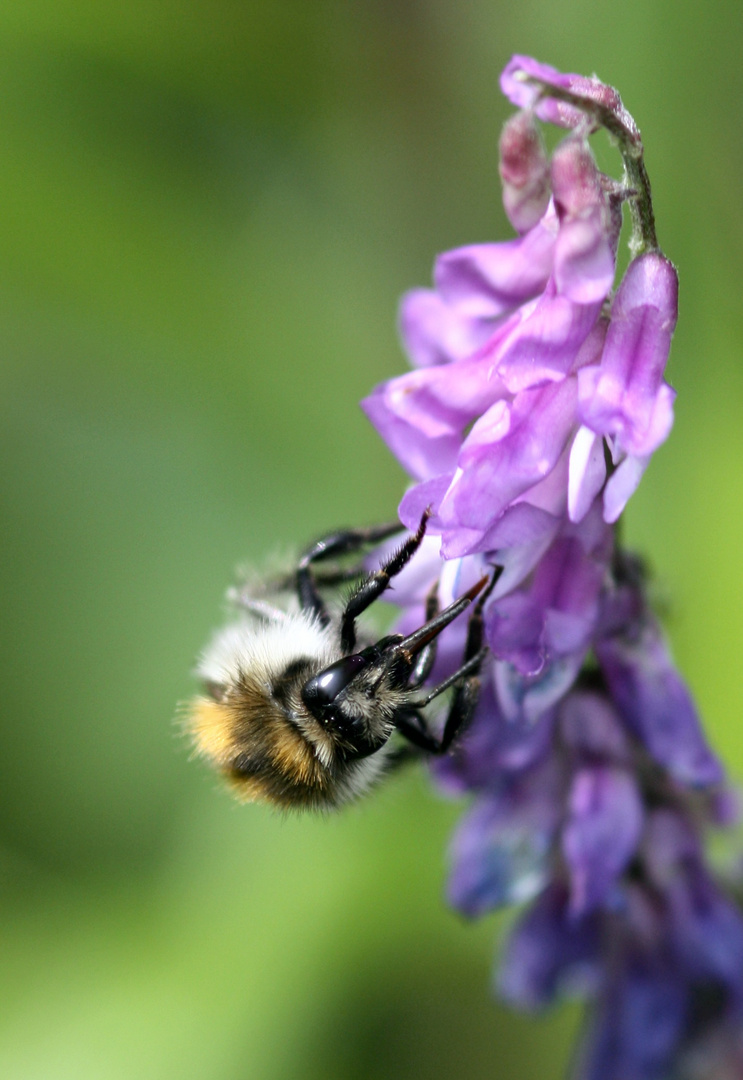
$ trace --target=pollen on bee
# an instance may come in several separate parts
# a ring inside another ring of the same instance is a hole
[[[216,765],[225,767],[229,764],[234,754],[235,738],[235,719],[233,711],[226,705],[204,698],[196,698],[188,712],[185,726],[192,739],[196,754],[208,758]]]

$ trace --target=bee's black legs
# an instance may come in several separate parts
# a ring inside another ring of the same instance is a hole
[[[478,702],[480,687],[479,672],[483,661],[488,653],[488,647],[484,645],[483,606],[502,572],[502,567],[496,567],[487,587],[479,597],[468,622],[467,641],[462,665],[452,676],[432,688],[422,697],[410,703],[410,713],[399,713],[395,726],[409,742],[431,754],[440,755],[447,752],[455,739],[467,726],[471,720]],[[418,710],[422,709],[452,685],[457,686],[441,736],[437,737],[431,734]]]
[[[391,579],[405,567],[418,549],[424,537],[430,512],[426,510],[415,533],[408,537],[387,562],[363,581],[351,595],[344,610],[341,623],[341,648],[344,653],[353,653],[356,643],[355,619],[367,609],[386,589]]]
[[[417,655],[408,683],[408,687],[415,688],[421,685],[429,677],[435,661],[437,638],[433,638]],[[438,585],[437,580],[426,598],[425,615],[425,624],[430,623],[439,612]]]
[[[300,558],[296,571],[295,584],[301,608],[316,613],[323,625],[327,625],[330,621],[326,606],[318,590],[318,584],[335,584],[359,577],[364,571],[358,567],[347,570],[335,569],[326,574],[316,576],[312,569],[315,564],[329,558],[338,557],[357,551],[365,546],[383,540],[403,530],[403,526],[398,522],[372,527],[367,529],[341,530],[319,539],[306,550]]]
[[[409,713],[400,712],[395,719],[396,729],[412,744],[433,755],[445,754],[458,734],[466,728],[473,716],[479,697],[479,670],[488,652],[487,648],[483,648],[447,680],[437,686],[424,698],[412,704]],[[455,683],[459,684],[456,688],[441,737],[434,736],[429,730],[424,719],[417,710],[421,709],[432,700]]]

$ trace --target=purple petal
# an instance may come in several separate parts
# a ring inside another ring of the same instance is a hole
[[[498,552],[497,562],[504,564],[504,570],[496,591],[503,594],[518,584],[534,566],[549,545],[561,523],[559,517],[527,502],[518,502],[507,509],[486,535],[487,549]]]
[[[738,908],[723,895],[701,865],[697,864],[688,869],[685,875],[677,876],[666,893],[672,937],[677,956],[692,979],[701,983],[722,985],[732,997],[732,1002],[739,1015],[743,1006],[743,916]]]
[[[399,318],[399,328],[404,346],[413,364],[423,368],[443,364],[464,358],[481,346],[492,335],[492,328],[489,324],[464,317],[462,313],[449,305],[434,290],[416,289],[407,293],[402,299]]]
[[[495,698],[492,682],[489,678],[483,686],[477,712],[464,738],[456,743],[453,752],[433,763],[433,771],[445,791],[454,795],[497,789],[502,782],[504,773],[528,769],[544,759],[548,752],[554,728],[554,716],[546,712],[538,722],[505,719]]]
[[[541,768],[538,773],[512,777],[499,790],[480,797],[461,821],[454,835],[451,850],[452,865],[448,885],[448,898],[453,907],[474,918],[501,906],[532,899],[544,885],[547,868],[546,860],[559,817],[559,786],[554,767]]]
[[[491,557],[494,564],[502,566],[502,571],[492,595],[492,601],[495,602],[512,591],[530,574],[548,548],[560,522],[553,518],[551,532],[542,532],[536,537],[528,530],[525,540],[519,527],[514,533],[512,542],[494,550]],[[519,510],[539,512],[525,504],[520,504],[506,515],[513,513],[516,517]]]
[[[433,512],[428,525],[429,534],[441,533],[441,557],[447,561],[479,553],[494,553],[488,565],[504,565],[504,572],[496,589],[496,595],[502,595],[517,585],[528,574],[551,541],[561,523],[559,517],[526,503],[518,503],[508,509],[491,529],[471,529],[442,523],[436,512],[453,480],[453,476],[445,474],[410,488],[403,497],[398,509],[401,522],[412,531],[416,529],[425,509],[432,508]]]
[[[568,438],[564,447],[554,466],[547,476],[526,490],[513,501],[512,508],[523,503],[545,511],[552,516],[560,518],[563,524],[567,506],[567,484],[569,468],[569,457],[570,443]]]
[[[670,1075],[668,1071],[682,1040],[689,1002],[688,988],[676,971],[666,960],[637,952],[634,956],[624,959],[624,969],[614,973],[614,979],[593,1017],[587,1040],[579,1057],[576,1080],[660,1080]]]
[[[583,988],[596,982],[598,975],[599,928],[595,918],[576,920],[568,917],[566,893],[559,885],[549,886],[517,923],[506,945],[497,982],[499,993],[511,1004],[521,1008],[535,1010],[550,1004],[560,990]]]
[[[551,525],[549,530],[540,529],[535,534],[528,525],[522,532],[522,524],[517,521],[523,511],[529,518],[532,512],[541,516],[542,512],[524,502],[520,503],[505,513],[498,525],[502,528],[501,541],[492,552],[490,557],[492,563],[503,568],[492,597],[495,602],[516,588],[538,564],[543,554],[549,547],[560,524],[557,518],[551,517]]]
[[[478,421],[463,444],[459,460],[459,469],[449,490],[439,509],[441,520],[447,526],[487,529],[494,524],[510,502],[548,475],[559,459],[572,428],[576,395],[575,379],[571,378],[517,395],[506,415],[503,402],[499,402]]]
[[[461,438],[463,428],[475,418],[508,393],[502,381],[487,361],[467,358],[459,363],[412,371],[388,381],[382,387],[387,405],[393,413],[428,435],[434,436],[455,432]]]
[[[630,745],[628,737],[615,710],[603,695],[587,691],[573,691],[560,706],[560,721],[562,736],[566,744],[573,750],[580,760],[600,760],[627,765],[630,761]]]
[[[507,391],[488,361],[466,360],[459,363],[412,371],[380,385],[361,403],[364,411],[401,462],[415,476],[425,480],[446,471],[453,471],[464,430],[470,422],[500,399]]]
[[[444,474],[410,488],[403,497],[398,508],[398,515],[402,523],[409,529],[414,531],[417,527],[425,510],[429,507],[436,509],[450,486],[452,478],[452,474]],[[433,534],[439,530],[435,515],[429,522],[428,527],[429,534]]]
[[[519,320],[513,319],[508,332],[499,335],[496,349],[490,343],[484,351],[500,375],[509,392],[517,393],[543,382],[561,380],[574,369],[578,353],[596,323],[601,307],[600,301],[593,303],[577,303],[567,296],[556,294],[548,289],[536,302],[521,309]]]
[[[571,874],[570,912],[574,916],[583,915],[605,902],[618,877],[628,864],[637,849],[643,822],[642,801],[634,778],[624,769],[605,765],[582,768],[575,774],[568,798],[568,815],[562,836],[564,854]]]
[[[552,271],[553,257],[559,222],[551,206],[540,221],[522,237],[505,242],[464,246],[442,254],[436,260],[434,275],[436,289],[444,302],[466,319],[490,320],[508,313],[541,293]]]
[[[545,620],[549,620],[551,613],[560,613],[574,618],[578,626],[578,639],[562,642],[558,633],[547,635],[552,649],[558,653],[570,652],[587,645],[598,616],[598,595],[606,570],[604,560],[588,557],[578,537],[562,537],[557,539],[542,560],[536,572],[532,594],[545,612]],[[566,629],[569,623],[562,621]]]
[[[612,696],[623,718],[630,728],[643,742],[652,756],[681,783],[691,785],[705,785],[719,782],[723,775],[721,765],[707,744],[690,693],[676,670],[665,642],[657,626],[648,619],[636,637],[618,636],[604,640],[596,645],[596,652]]]
[[[486,621],[488,644],[494,656],[513,665],[521,675],[538,675],[544,667],[547,654],[543,641],[545,614],[541,605],[531,596],[523,592],[515,592],[490,606]]]
[[[383,384],[361,402],[361,406],[368,418],[403,466],[413,476],[424,480],[446,472],[451,475],[455,466],[461,442],[460,431],[446,431],[445,426],[432,418],[427,430],[423,430],[395,413],[390,406],[389,384]]]
[[[442,556],[447,559],[457,558],[489,550],[490,546],[487,541],[487,530],[470,528],[456,525],[444,524],[442,528]]]
[[[633,441],[627,444],[626,448],[629,453],[642,457],[653,453],[668,437],[673,426],[674,418],[673,407],[677,392],[664,382],[660,387],[654,401],[645,433],[636,432]]]
[[[512,665],[504,661],[496,661],[494,667],[496,692],[500,709],[508,722],[515,724],[533,724],[550,711],[572,686],[583,662],[584,651],[552,659],[537,676],[524,676]]]
[[[539,674],[549,658],[584,651],[589,644],[599,614],[598,597],[605,570],[604,562],[588,556],[578,536],[563,537],[557,539],[539,562],[529,592],[513,592],[487,607],[485,620],[488,642],[494,655],[513,664],[520,674],[533,676]]]

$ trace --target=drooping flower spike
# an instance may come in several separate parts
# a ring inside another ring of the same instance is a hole
[[[414,480],[399,506],[402,523],[414,528],[430,506],[429,533],[415,562],[395,582],[401,629],[420,624],[427,594],[437,586],[442,608],[496,564],[504,569],[483,610],[491,659],[483,670],[479,709],[454,754],[435,765],[443,789],[473,798],[453,840],[449,900],[471,917],[505,904],[528,903],[505,948],[497,987],[517,1007],[540,1009],[564,989],[582,988],[593,1003],[592,1019],[576,1065],[579,1080],[663,1080],[690,1076],[703,1080],[743,1058],[743,918],[705,864],[704,830],[730,822],[721,765],[707,743],[694,704],[647,602],[645,576],[639,561],[620,547],[614,525],[673,424],[674,391],[663,378],[677,316],[677,272],[658,246],[640,133],[616,91],[595,79],[564,73],[519,55],[504,70],[500,87],[520,111],[507,122],[500,143],[504,206],[517,238],[461,247],[436,259],[433,289],[415,289],[403,299],[399,327],[414,369],[378,387],[362,404],[369,418]],[[619,182],[599,172],[588,137],[603,126],[620,151],[625,173]],[[464,629],[455,623],[442,637],[435,676],[456,670]],[[620,282],[615,279],[623,206],[631,216],[630,263]],[[550,158],[542,142],[539,121],[567,130]]]

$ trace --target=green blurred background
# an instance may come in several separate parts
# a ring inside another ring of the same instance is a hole
[[[679,392],[676,428],[627,512],[627,536],[654,564],[676,653],[701,704],[714,741],[738,777],[743,770],[741,552],[743,548],[743,304],[741,5],[735,0],[700,6],[685,0],[596,1],[450,0],[5,0],[0,5],[0,316],[2,320],[2,753],[0,768],[0,1076],[12,1080],[110,1080],[454,1077],[553,1080],[562,1075],[580,1015],[571,1007],[534,1021],[497,1009],[487,992],[499,918],[465,926],[442,902],[445,848],[460,807],[439,801],[425,777],[411,769],[351,811],[329,820],[285,820],[261,808],[236,806],[187,752],[172,723],[176,702],[192,693],[191,661],[221,617],[221,598],[237,564],[301,542],[331,526],[390,518],[405,480],[356,406],[369,387],[405,366],[394,331],[397,296],[410,285],[428,283],[433,255],[449,246],[510,236],[498,199],[497,138],[508,107],[498,94],[497,73],[515,51],[616,84],[643,129],[662,245],[680,267],[682,311],[669,373]]]

